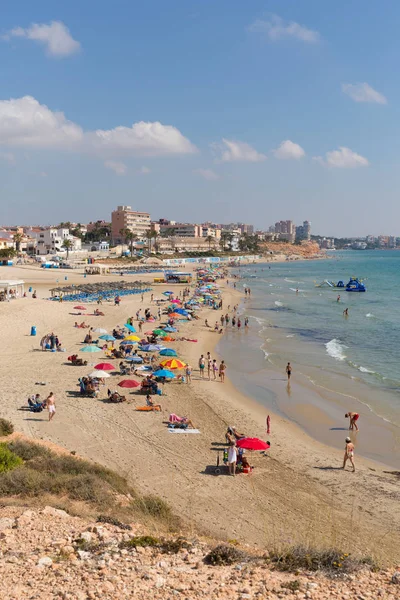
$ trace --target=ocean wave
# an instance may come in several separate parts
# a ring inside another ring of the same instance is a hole
[[[288,279],[289,278],[284,278],[284,282],[285,281],[289,283],[297,283],[296,281]]]
[[[358,370],[363,373],[376,374],[376,372],[368,369],[362,366],[360,366],[359,365]]]
[[[294,334],[290,334],[285,336],[287,337],[285,338],[292,338],[296,336]]]
[[[301,289],[295,288],[288,288],[292,291],[297,292],[304,292],[306,291]]]
[[[365,316],[368,318],[374,318],[374,315],[371,313],[367,313]]]
[[[333,358],[340,361],[344,361],[346,358],[345,350],[348,348],[337,339],[333,339],[325,344],[326,349],[328,354]]]
[[[283,303],[279,301],[275,301],[274,304],[279,307],[282,307],[283,305]]]

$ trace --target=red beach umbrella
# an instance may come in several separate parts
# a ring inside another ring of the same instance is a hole
[[[126,379],[117,384],[119,385],[117,386],[124,388],[135,388],[140,386],[140,383],[134,380],[132,380]]]
[[[79,310],[85,310],[88,308],[84,306],[75,306],[74,309]]]
[[[237,447],[249,450],[254,450],[258,451],[267,450],[270,448],[270,443],[259,439],[260,438],[243,438],[236,441]]]
[[[99,364],[95,366],[95,370],[99,370],[108,371],[115,370],[115,366],[110,363],[99,363]]]

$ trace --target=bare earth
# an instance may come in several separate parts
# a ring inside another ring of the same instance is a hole
[[[141,491],[154,493],[166,499],[180,515],[196,526],[197,530],[213,537],[249,543],[262,549],[300,542],[316,545],[336,546],[344,552],[359,552],[392,564],[400,562],[400,542],[399,479],[385,472],[385,467],[357,457],[357,473],[340,470],[343,453],[315,441],[290,422],[272,415],[271,449],[267,456],[256,455],[250,459],[256,468],[252,474],[233,477],[213,475],[210,467],[215,466],[218,450],[224,448],[224,435],[227,425],[234,425],[247,434],[265,439],[265,409],[239,393],[229,382],[229,363],[226,383],[199,380],[197,365],[200,354],[213,351],[219,336],[203,327],[205,317],[212,325],[222,312],[208,309],[201,310],[201,320],[181,325],[179,333],[189,338],[198,339],[197,343],[183,342],[170,344],[195,370],[192,384],[166,383],[165,394],[161,397],[162,413],[139,413],[134,408],[143,404],[144,397],[134,392],[129,395],[129,402],[115,405],[104,402],[107,386],[115,389],[120,377],[109,378],[100,399],[79,398],[69,394],[77,392],[77,378],[92,372],[94,364],[103,360],[103,354],[79,354],[89,360],[88,367],[74,367],[66,364],[68,355],[79,351],[86,331],[72,327],[76,319],[111,331],[115,325],[124,323],[139,308],[151,307],[149,292],[141,304],[140,296],[124,297],[121,306],[103,305],[104,317],[79,317],[71,315],[73,304],[49,302],[47,290],[63,280],[64,274],[31,268],[4,268],[2,278],[22,278],[38,290],[38,300],[28,298],[0,304],[0,328],[3,345],[0,388],[1,416],[9,418],[18,430],[29,436],[53,442],[80,455],[108,466],[127,476]],[[45,413],[33,414],[19,410],[30,394],[38,392],[44,395],[54,391],[58,413],[50,424]],[[171,412],[190,417],[201,431],[201,435],[175,435],[168,433],[165,422]],[[52,331],[56,332],[67,351],[63,353],[40,352],[39,343],[41,336]],[[224,309],[240,301],[239,293],[229,288],[224,291]],[[68,271],[68,283],[84,281],[81,273]],[[37,338],[29,336],[31,325],[37,325]],[[154,286],[154,297],[160,296],[164,288]],[[42,380],[47,386],[34,385]],[[144,332],[154,328],[150,323]],[[307,399],[297,399],[306,405]],[[171,287],[177,293],[179,286]]]

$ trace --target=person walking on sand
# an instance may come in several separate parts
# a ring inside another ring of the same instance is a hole
[[[219,376],[222,383],[226,382],[225,381],[225,377],[226,365],[224,361],[225,360],[222,360],[219,367]]]
[[[204,355],[201,355],[200,360],[199,358],[199,363],[200,378],[203,379],[204,379],[205,363]]]
[[[235,476],[237,460],[237,450],[236,445],[234,441],[231,441],[228,450],[228,460],[229,474],[233,476]]]
[[[354,430],[359,431],[359,428],[357,424],[357,420],[359,419],[359,414],[355,412],[349,412],[345,414],[345,418],[349,418],[350,419],[349,426],[349,430]]]
[[[188,364],[187,364],[185,369],[186,379],[186,384],[191,383],[192,379],[191,381],[192,367]]]
[[[347,462],[347,460],[349,460],[353,468],[353,472],[355,472],[354,455],[354,445],[349,437],[347,437],[346,440],[346,444],[344,457],[343,466],[342,468],[345,469],[345,466]]]
[[[286,372],[288,380],[289,381],[290,381],[292,372],[292,368],[290,363],[289,361],[286,367]]]
[[[211,379],[212,365],[212,361],[211,357],[208,352],[207,363],[207,368],[209,382]]]
[[[212,368],[214,379],[215,380],[216,380],[219,369],[216,359],[215,358],[212,362]]]
[[[50,393],[46,400],[46,404],[48,411],[49,417],[49,421],[51,421],[55,414],[56,410],[55,402],[55,398],[53,392],[50,392]]]

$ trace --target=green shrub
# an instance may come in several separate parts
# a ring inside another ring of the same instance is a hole
[[[297,572],[301,570],[314,571],[324,571],[330,573],[352,573],[368,566],[372,570],[377,570],[376,564],[369,559],[359,559],[349,554],[341,552],[335,549],[320,549],[310,548],[303,546],[295,546],[280,552],[269,552],[269,561],[279,570],[291,572]]]
[[[19,440],[14,440],[6,443],[9,449],[20,457],[24,461],[28,461],[39,457],[46,456],[50,454],[50,450],[46,447],[41,445],[30,442]]]
[[[21,458],[9,450],[5,444],[0,444],[0,473],[4,473],[10,471],[23,464],[23,462]]]
[[[160,539],[150,536],[136,536],[125,542],[121,542],[120,547],[123,548],[151,547],[160,547]]]
[[[214,566],[231,565],[238,562],[243,562],[249,560],[249,556],[242,551],[232,546],[222,544],[217,546],[213,549],[205,556],[204,561],[206,563]]]
[[[5,436],[11,435],[14,431],[14,427],[12,423],[4,418],[0,418],[0,437]]]

